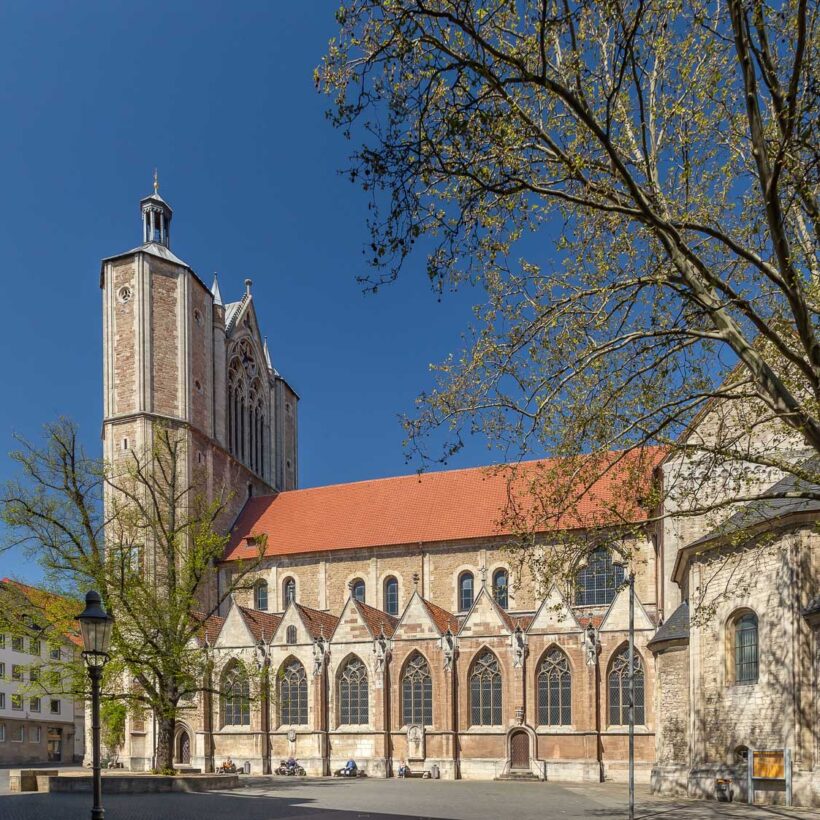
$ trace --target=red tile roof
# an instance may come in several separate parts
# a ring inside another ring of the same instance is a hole
[[[398,618],[392,616],[383,611],[361,602],[356,599],[353,599],[354,604],[358,610],[373,637],[377,637],[383,632],[386,637],[392,636],[398,623]]]
[[[327,612],[322,611],[310,608],[300,604],[294,604],[301,615],[306,627],[314,639],[320,638],[330,639],[338,624],[339,618]]]
[[[83,642],[78,630],[76,615],[83,609],[83,604],[73,598],[55,593],[5,577],[0,580],[0,584],[15,590],[26,599],[32,610],[24,613],[41,622],[37,625],[43,627],[42,621],[47,622],[49,626],[59,631],[66,639],[79,648],[83,648]]]
[[[456,616],[433,603],[421,597],[421,599],[440,633],[443,634],[449,629],[455,635],[459,629],[459,622]]]
[[[254,638],[258,641],[263,640],[269,642],[282,620],[282,616],[269,613],[241,606],[239,606],[240,611],[244,618]]]
[[[194,620],[201,622],[202,628],[197,636],[197,640],[201,644],[207,643],[210,646],[214,646],[224,623],[225,619],[215,614],[210,615],[206,619],[203,613],[195,612],[191,614]]]
[[[576,461],[553,459],[518,464],[427,473],[291,491],[249,499],[236,522],[226,552],[225,561],[256,557],[255,536],[267,535],[266,555],[271,556],[394,545],[406,545],[510,535],[517,528],[508,522],[511,496],[519,500],[533,496],[529,489],[536,483],[550,489],[556,482],[555,476],[572,474],[576,487],[549,502],[563,506],[545,517],[544,531],[619,524],[628,516],[642,520],[647,515],[633,498],[639,493],[624,491],[625,474],[637,467],[645,484],[664,453],[660,448],[646,448]]]

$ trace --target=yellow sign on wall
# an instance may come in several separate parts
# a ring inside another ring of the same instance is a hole
[[[785,779],[785,754],[783,750],[775,751],[759,751],[755,750],[753,753],[753,771],[752,776],[757,779],[777,779],[781,780]]]

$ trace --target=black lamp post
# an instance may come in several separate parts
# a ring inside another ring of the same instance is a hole
[[[103,820],[104,814],[101,798],[100,727],[100,684],[104,667],[109,658],[108,652],[113,624],[113,618],[107,614],[103,607],[100,594],[92,590],[86,594],[86,609],[76,617],[81,627],[84,649],[82,654],[88,669],[92,692],[92,763],[93,785],[93,804],[91,812],[91,820]]]

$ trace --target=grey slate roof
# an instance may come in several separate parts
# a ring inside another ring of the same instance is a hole
[[[688,602],[684,601],[680,605],[656,632],[647,645],[652,650],[660,648],[662,644],[673,642],[688,642],[690,629],[689,608]]]
[[[190,269],[189,265],[174,254],[165,246],[158,243],[147,243],[128,251],[104,258],[103,262],[140,252],[148,253],[169,262],[186,267]]]
[[[756,500],[748,503],[726,520],[721,526],[686,546],[696,546],[747,529],[774,519],[793,514],[815,512],[820,513],[820,500],[801,498],[780,497],[776,498]],[[791,493],[810,491],[820,493],[820,486],[802,480],[793,475],[787,475],[771,487],[768,492],[784,495]],[[804,469],[816,472],[820,471],[820,462],[816,459],[811,459],[803,465]]]

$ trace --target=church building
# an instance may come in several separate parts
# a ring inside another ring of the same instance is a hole
[[[662,792],[706,794],[723,771],[735,771],[742,749],[789,745],[799,801],[820,800],[820,735],[816,726],[818,651],[820,544],[812,529],[817,510],[779,511],[785,545],[766,566],[782,575],[800,553],[797,598],[758,591],[721,604],[719,628],[689,618],[690,593],[717,537],[646,511],[646,526],[628,536],[631,566],[619,565],[612,550],[599,546],[581,567],[571,593],[533,575],[509,548],[516,534],[500,523],[509,488],[504,472],[482,467],[298,489],[298,396],[274,365],[248,279],[237,301],[225,302],[215,276],[210,288],[171,249],[172,210],[155,189],[140,204],[143,244],[102,262],[104,350],[104,447],[107,460],[148,443],[156,419],[184,429],[189,445],[189,478],[203,470],[210,494],[233,491],[223,526],[231,538],[219,574],[226,581],[265,538],[265,559],[250,583],[204,624],[201,648],[213,655],[216,696],[202,695],[177,723],[177,763],[211,771],[226,757],[266,774],[292,754],[311,775],[327,775],[351,758],[372,777],[394,776],[402,759],[416,772],[435,771],[443,778],[524,778],[586,782],[626,779],[628,747],[628,597],[624,572],[635,571],[635,750],[637,778]],[[625,537],[616,517],[607,518],[616,481],[607,473],[590,488],[584,503],[613,546]],[[799,697],[780,735],[775,717],[787,694],[773,688],[767,664],[774,645],[794,671]],[[133,769],[152,768],[152,721],[129,718],[122,758]],[[647,480],[664,480],[664,453],[646,450]],[[256,694],[250,669],[268,669],[269,690]],[[771,716],[765,732],[756,726],[748,698]]]

